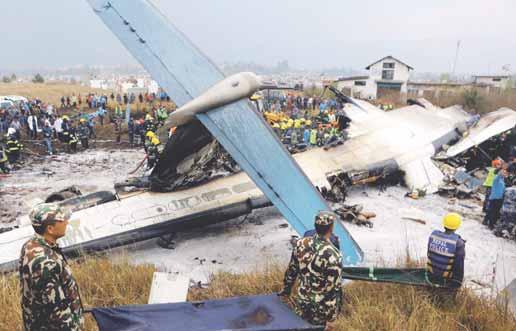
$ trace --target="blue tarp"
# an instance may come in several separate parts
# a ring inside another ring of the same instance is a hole
[[[138,331],[143,330],[147,331],[184,330],[194,331],[237,330],[259,331],[302,330],[324,330],[319,326],[314,326],[304,321],[293,312],[274,294],[272,295],[251,296],[199,302],[124,306],[115,308],[94,308],[92,312],[101,331]]]

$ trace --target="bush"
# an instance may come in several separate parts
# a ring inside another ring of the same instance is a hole
[[[464,91],[462,95],[463,101],[462,103],[467,110],[480,110],[482,107],[483,109],[484,99],[476,89],[470,89],[465,91]]]
[[[38,73],[39,74],[36,74],[32,80],[33,83],[44,83],[44,81],[45,81],[43,77]]]

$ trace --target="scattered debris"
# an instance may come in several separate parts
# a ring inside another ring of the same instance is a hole
[[[157,243],[158,246],[165,249],[169,249],[171,250],[176,248],[176,244],[175,240],[177,236],[176,237],[176,233],[168,233],[170,234],[166,234],[158,238]]]
[[[426,225],[426,221],[424,219],[425,214],[422,210],[415,208],[411,208],[409,209],[400,209],[399,212],[401,216],[402,219],[414,221],[414,222]]]
[[[194,260],[198,260],[201,265],[205,262],[206,262],[206,259],[204,258],[195,257]]]
[[[426,221],[418,218],[406,217],[402,217],[402,219],[409,220],[413,221],[420,224],[426,225]]]
[[[154,272],[151,288],[148,301],[148,304],[160,304],[165,303],[186,302],[190,281],[189,277],[183,277],[168,273],[160,272]]]
[[[469,198],[474,198],[481,199],[480,194],[480,190],[482,186],[482,181],[478,178],[474,176],[467,172],[465,168],[458,168],[451,171],[451,167],[447,166],[446,175],[443,181],[443,183],[439,188],[439,194],[449,197],[456,197],[460,199]],[[470,173],[477,173],[478,175],[482,175],[476,169]]]
[[[363,211],[363,205],[342,205],[333,211],[340,216],[343,221],[349,222],[354,224],[361,225],[373,228],[372,218],[376,217],[376,214],[372,212],[367,212]]]
[[[414,190],[406,193],[405,196],[406,197],[412,198],[412,199],[416,200],[425,196],[426,196],[426,190],[422,189],[416,189]]]
[[[82,195],[81,191],[75,186],[71,186],[61,190],[53,193],[46,198],[45,202],[48,203],[66,200],[67,199],[76,197]]]
[[[345,201],[347,194],[347,188],[350,183],[349,178],[345,172],[335,173],[327,176],[328,183],[331,185],[329,190],[322,186],[321,193],[326,200],[333,202],[341,202]]]

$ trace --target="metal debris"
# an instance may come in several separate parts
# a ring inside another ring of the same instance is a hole
[[[448,166],[446,173],[443,183],[439,188],[439,194],[449,197],[454,197],[462,199],[467,198],[474,198],[481,199],[480,192],[481,187],[482,189],[482,181],[476,177],[467,172],[466,173],[466,169],[461,167],[453,170],[452,172]],[[475,170],[470,172],[475,174],[480,175],[477,170]]]
[[[343,221],[349,222],[358,225],[362,226],[366,226],[372,228],[373,226],[372,218],[376,217],[376,214],[372,212],[368,212],[364,211],[362,205],[356,204],[358,205],[342,205],[338,208],[333,211],[340,216]]]

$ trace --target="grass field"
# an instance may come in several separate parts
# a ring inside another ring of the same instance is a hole
[[[408,286],[354,282],[344,287],[344,298],[345,304],[336,324],[336,330],[382,330],[386,331],[413,330],[444,330],[449,331],[476,330],[503,331],[516,330],[516,319],[503,306],[497,305],[494,300],[478,297],[467,290],[463,290],[458,297],[456,303],[438,304],[430,293],[423,289]],[[127,263],[113,264],[104,258],[89,258],[79,264],[74,262],[72,266],[78,282],[86,308],[96,306],[112,306],[132,304],[143,304],[147,302],[154,268],[150,266],[134,266]],[[222,272],[212,276],[209,287],[205,289],[190,289],[188,300],[193,301],[278,292],[281,288],[284,270],[284,266],[272,265],[262,270],[244,274],[237,274]],[[0,276],[0,330],[21,330],[21,324],[19,287],[16,275]],[[94,322],[88,314],[86,330],[97,330]]]
[[[71,96],[72,94],[84,96],[90,93],[103,94],[109,94],[111,91],[90,88],[77,84],[53,83],[44,83],[40,84],[30,83],[0,83],[0,96],[9,95],[18,95],[26,97],[30,99],[33,98],[37,98],[46,103],[50,103],[56,106],[60,106],[60,98],[63,96]]]

